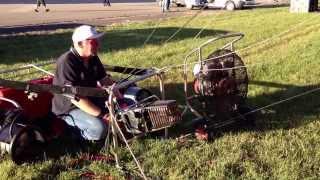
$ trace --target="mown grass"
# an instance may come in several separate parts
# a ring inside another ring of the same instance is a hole
[[[229,32],[241,32],[245,34],[245,38],[238,43],[236,48],[248,67],[248,72],[250,79],[248,98],[248,103],[257,108],[265,106],[277,101],[285,99],[306,91],[319,87],[320,67],[319,61],[320,53],[320,21],[319,14],[292,14],[288,12],[288,8],[276,8],[272,9],[258,9],[233,12],[202,13],[193,20],[172,39],[167,41],[169,37],[191,17],[181,17],[151,22],[116,25],[100,29],[106,32],[100,56],[104,63],[128,66],[147,67],[163,67],[182,64],[185,56],[189,51],[212,37]],[[315,92],[265,109],[256,114],[257,118],[256,128],[250,129],[240,129],[236,131],[224,131],[211,142],[202,142],[191,138],[180,141],[173,139],[164,140],[151,137],[134,141],[131,145],[135,154],[140,161],[147,176],[153,179],[287,179],[317,179],[320,175],[320,153],[319,92]],[[94,172],[95,176],[102,179],[112,175],[115,179],[133,177],[139,178],[135,164],[125,148],[120,148],[120,154],[121,164],[126,168],[126,172],[120,171],[111,164],[105,162],[95,161],[78,160],[81,155],[75,156],[66,155],[59,158],[32,164],[15,165],[5,155],[0,163],[0,178],[8,179],[78,179],[83,172]],[[0,45],[1,69],[21,66],[23,64],[40,62],[55,58],[69,48],[72,30],[59,30],[49,34],[29,35],[1,38]],[[166,74],[167,97],[176,99],[183,104],[181,69],[174,69]],[[157,89],[158,83],[154,80],[145,81],[142,85]],[[224,43],[220,42],[205,50],[206,54]],[[144,44],[149,34],[153,31],[154,27],[158,27],[149,41]],[[205,28],[198,38],[193,38],[204,26]],[[266,39],[270,39],[266,43],[258,44]],[[245,50],[240,50],[247,47],[252,47]]]

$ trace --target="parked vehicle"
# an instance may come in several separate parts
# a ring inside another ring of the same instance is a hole
[[[171,2],[177,5],[178,6],[186,6],[186,8],[191,9],[195,7],[199,7],[216,8],[226,9],[227,10],[232,11],[236,9],[242,9],[244,6],[253,5],[255,4],[255,0],[172,0]]]

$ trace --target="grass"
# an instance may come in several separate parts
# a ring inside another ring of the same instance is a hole
[[[237,43],[236,48],[248,67],[250,81],[248,97],[248,103],[257,108],[265,106],[280,100],[285,99],[319,86],[320,68],[319,60],[320,54],[320,23],[319,14],[297,14],[289,13],[287,8],[274,8],[270,9],[259,9],[217,13],[207,12],[202,13],[193,20],[172,39],[167,42],[168,38],[191,17],[182,17],[159,21],[108,26],[99,30],[106,31],[100,56],[104,63],[128,66],[147,67],[163,67],[182,64],[185,56],[189,51],[214,36],[230,32],[241,32],[245,34],[245,38]],[[257,114],[257,127],[253,129],[240,129],[236,131],[224,131],[211,142],[202,142],[191,138],[180,141],[173,139],[166,140],[154,138],[147,138],[134,141],[131,145],[135,154],[140,161],[147,176],[153,179],[284,179],[317,179],[320,175],[320,154],[319,91],[311,94],[282,103],[263,110]],[[0,173],[2,179],[78,179],[83,172],[92,172],[100,179],[111,177],[124,179],[131,177],[139,178],[135,164],[125,148],[120,148],[120,155],[121,163],[127,170],[128,174],[115,168],[113,164],[97,161],[79,161],[80,154],[76,156],[65,155],[58,158],[32,164],[14,165],[6,155],[2,157]],[[23,64],[41,62],[55,58],[69,48],[72,30],[59,30],[48,34],[23,35],[14,37],[1,37],[0,44],[1,69],[21,66]],[[183,82],[180,69],[176,69],[166,74],[167,97],[183,103]],[[156,89],[158,85],[155,80],[146,81],[141,85]],[[205,50],[206,55],[224,42],[220,42]],[[143,44],[156,25],[158,27],[149,41]],[[197,39],[193,38],[204,26],[205,28]],[[258,43],[269,38],[271,39],[262,45]],[[240,50],[249,46],[253,47],[246,50]]]

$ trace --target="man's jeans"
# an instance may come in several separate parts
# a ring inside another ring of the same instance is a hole
[[[106,137],[107,127],[106,123],[101,119],[95,117],[79,109],[75,109],[68,112],[69,116],[64,116],[63,118],[66,123],[71,126],[75,127],[79,129],[82,137],[86,140],[100,140]]]

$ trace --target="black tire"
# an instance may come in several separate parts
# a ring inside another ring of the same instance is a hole
[[[186,8],[190,10],[194,9],[193,8],[193,5],[190,5],[186,4]]]
[[[233,4],[235,3],[231,1],[227,1],[225,7],[226,10],[229,11],[234,11],[236,8],[235,4]]]

